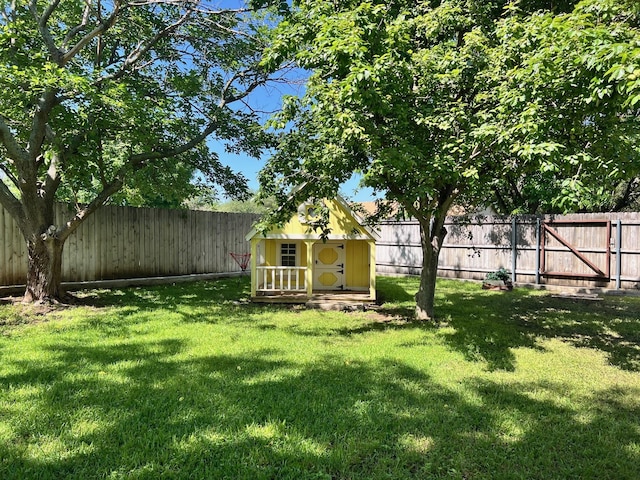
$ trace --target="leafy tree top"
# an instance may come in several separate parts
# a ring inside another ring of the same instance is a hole
[[[631,101],[606,72],[606,55],[593,50],[637,42],[636,18],[633,3],[600,2],[498,1],[451,0],[426,2],[296,2],[293,14],[281,24],[269,60],[275,64],[293,54],[301,66],[312,71],[305,98],[291,100],[273,124],[281,128],[293,122],[294,130],[283,138],[280,151],[263,173],[263,185],[271,192],[302,184],[330,192],[355,171],[363,172],[364,183],[402,203],[412,214],[439,210],[443,196],[464,203],[491,202],[493,193],[503,187],[498,180],[515,172],[515,180],[538,178],[537,187],[549,207],[566,211],[584,208],[590,198],[602,191],[603,177],[611,185],[637,171],[636,137],[638,126]]]
[[[49,195],[88,204],[103,192],[114,195],[127,180],[130,195],[149,198],[161,196],[164,189],[171,191],[164,198],[183,198],[194,192],[189,183],[194,172],[199,170],[207,181],[221,186],[230,196],[246,194],[246,179],[220,164],[216,154],[206,148],[205,137],[228,143],[229,151],[243,151],[257,157],[268,140],[250,109],[244,108],[241,102],[270,75],[259,63],[267,39],[268,21],[247,8],[219,9],[209,3],[196,1],[130,0],[72,2],[4,1],[0,11],[0,165],[4,174],[0,189],[4,203],[13,204],[31,194],[25,191],[41,181]]]

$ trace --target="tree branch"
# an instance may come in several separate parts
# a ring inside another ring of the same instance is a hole
[[[266,78],[262,77],[257,73],[252,74],[257,78],[252,82],[240,93],[236,95],[227,95],[231,90],[236,80],[247,77],[249,72],[253,70],[245,70],[245,71],[234,74],[226,83],[221,92],[221,98],[219,103],[219,107],[223,107],[230,103],[240,100],[248,96],[255,89],[266,82]]]
[[[157,160],[177,156],[190,150],[202,142],[212,133],[216,130],[218,122],[217,119],[213,119],[202,132],[187,142],[174,148],[143,153],[130,156],[125,166],[138,167],[145,165],[149,160]]]
[[[14,175],[5,164],[1,163],[0,164],[0,169],[9,180],[10,180],[17,188],[19,184],[17,179]]]
[[[0,140],[5,147],[10,158],[17,163],[23,163],[28,156],[28,152],[20,146],[8,125],[6,123],[4,117],[0,114]]]
[[[63,41],[63,45],[67,45],[71,40],[74,36],[83,31],[87,28],[91,11],[91,0],[85,0],[85,7],[82,19],[80,23],[74,27],[69,30]]]
[[[38,15],[37,6],[37,0],[32,0],[29,6],[32,14],[38,25],[38,29],[53,60],[58,65],[62,56],[62,52],[58,49],[52,36],[47,26],[47,22],[59,4],[61,0],[53,0],[40,18]]]
[[[112,195],[120,190],[124,184],[124,178],[118,175],[116,175],[112,181],[87,205],[78,211],[74,217],[67,221],[64,226],[60,228],[57,234],[58,239],[63,242],[79,227],[86,218],[105,204]]]
[[[60,2],[60,0],[53,0],[49,5],[45,11],[44,11],[42,16],[39,21],[42,25],[46,25],[50,17],[58,6]],[[36,6],[35,2],[31,2],[34,7]]]
[[[98,84],[110,80],[114,80],[121,77],[151,49],[154,45],[174,31],[187,21],[194,11],[194,10],[189,9],[175,22],[159,32],[150,40],[147,43],[138,45],[126,58],[119,70],[110,75],[107,75],[99,78],[94,84]]]
[[[86,217],[90,215],[106,203],[110,197],[122,188],[126,175],[129,170],[141,167],[150,161],[177,156],[191,149],[206,139],[217,128],[217,120],[213,119],[201,133],[189,141],[177,147],[166,150],[142,153],[130,156],[128,160],[116,173],[111,181],[105,185],[102,191],[86,206],[78,211],[74,217],[68,221],[58,232],[58,237],[63,241],[76,230]]]
[[[56,192],[61,182],[61,178],[58,172],[58,164],[60,159],[58,154],[54,152],[46,174],[45,179],[42,185],[43,197],[46,204],[52,204],[54,200]]]
[[[57,103],[56,93],[54,90],[48,89],[43,94],[38,102],[32,123],[31,131],[28,143],[28,153],[32,159],[36,159],[40,155],[40,151],[47,135],[47,126],[50,112]]]
[[[79,40],[76,44],[63,55],[60,61],[61,66],[67,63],[87,44],[96,37],[104,33],[115,24],[120,11],[121,4],[120,0],[114,0],[114,8],[112,14],[104,21],[100,22],[98,26]]]
[[[5,181],[0,180],[0,205],[5,208],[14,219],[20,224],[24,223],[24,215],[21,203],[19,199],[10,191],[8,187],[4,182]]]
[[[231,28],[225,26],[218,22],[211,22],[213,27],[217,28],[221,31],[234,35],[247,38],[251,38],[251,35],[245,32]]]
[[[58,233],[58,237],[63,241],[72,233],[77,229],[84,219],[106,203],[110,197],[121,189],[124,184],[124,180],[129,169],[144,166],[148,161],[177,156],[191,149],[200,143],[216,129],[217,121],[213,119],[209,124],[200,134],[189,141],[175,148],[163,151],[149,152],[130,156],[128,161],[115,174],[112,181],[106,184],[103,189],[88,205],[77,212],[75,216],[62,227]]]

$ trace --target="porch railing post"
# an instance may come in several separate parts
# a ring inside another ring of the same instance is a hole
[[[314,241],[305,241],[306,249],[307,249],[306,253],[307,261],[305,275],[306,293],[309,298],[313,295],[313,247]]]

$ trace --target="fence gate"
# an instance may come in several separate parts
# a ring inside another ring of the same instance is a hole
[[[569,220],[554,222],[541,222],[540,255],[540,274],[547,277],[576,278],[600,281],[609,281],[611,270],[611,220]]]

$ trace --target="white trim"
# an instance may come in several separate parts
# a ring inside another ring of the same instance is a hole
[[[322,241],[318,235],[308,234],[268,234],[260,239],[279,240],[305,240]],[[357,240],[367,241],[371,239],[367,236],[357,235],[338,234],[330,234],[327,238],[328,241],[334,241]]]
[[[295,247],[295,267],[300,267],[301,265],[300,255],[301,249],[301,243],[292,241],[286,241],[292,239],[284,239],[285,241],[281,241],[277,242],[276,247],[276,256],[277,256],[276,260],[277,266],[285,267],[282,264],[282,244],[293,244]],[[286,266],[287,268],[291,268],[290,266]]]
[[[261,266],[256,267],[256,292],[296,291],[302,292],[306,290],[306,278],[303,274],[300,282],[300,273],[306,271],[306,267]]]

